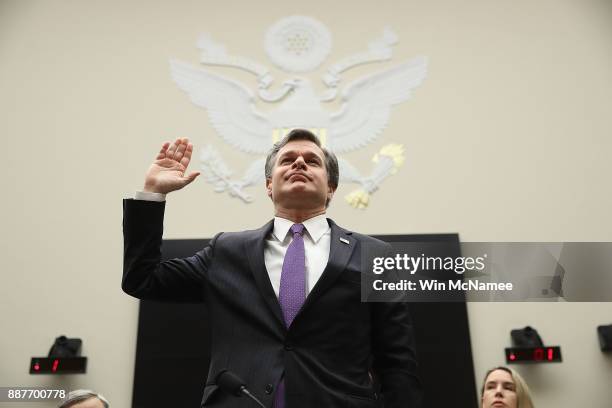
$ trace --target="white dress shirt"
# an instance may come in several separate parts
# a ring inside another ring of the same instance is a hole
[[[306,284],[307,282],[306,295],[308,295],[321,276],[328,262],[330,252],[331,230],[324,213],[302,222],[305,228],[304,236]],[[290,232],[293,222],[283,218],[275,217],[273,230],[266,238],[264,249],[264,259],[269,278],[277,297],[279,296],[280,282],[283,262],[288,247],[292,239]],[[165,202],[165,194],[137,191],[134,198],[138,200]]]
[[[327,264],[330,252],[331,230],[324,213],[302,222],[305,228],[304,236],[306,284],[307,282],[306,295],[308,295],[321,276]],[[278,298],[279,295],[280,281],[284,258],[288,247],[293,238],[290,229],[293,224],[293,221],[278,217],[275,217],[273,230],[266,238],[264,249],[264,255],[265,265],[268,272],[271,284]]]

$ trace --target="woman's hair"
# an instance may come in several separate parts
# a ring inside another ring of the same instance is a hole
[[[110,406],[109,402],[101,395],[94,392],[90,390],[81,389],[79,390],[71,391],[68,395],[65,401],[63,401],[59,408],[68,408],[78,403],[92,398],[96,398],[100,400],[105,408],[109,408]]]
[[[531,393],[527,384],[523,378],[519,373],[512,369],[504,366],[500,366],[489,369],[486,374],[485,374],[481,390],[481,398],[483,397],[485,389],[486,382],[488,377],[493,371],[500,370],[504,371],[510,374],[514,382],[516,388],[517,402],[517,408],[535,408],[531,397]]]

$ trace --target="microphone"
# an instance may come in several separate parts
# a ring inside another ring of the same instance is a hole
[[[222,370],[218,375],[216,379],[216,383],[221,389],[230,394],[239,397],[245,395],[255,402],[262,408],[266,408],[247,388],[245,382],[235,374],[228,370]]]

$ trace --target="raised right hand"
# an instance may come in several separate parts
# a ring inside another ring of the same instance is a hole
[[[145,182],[143,191],[167,194],[168,193],[182,188],[193,181],[201,173],[197,172],[192,172],[186,176],[185,172],[189,164],[193,150],[193,145],[190,143],[188,138],[178,138],[173,143],[165,142],[155,160],[149,168],[146,174]]]

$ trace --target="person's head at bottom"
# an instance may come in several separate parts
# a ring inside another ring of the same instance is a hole
[[[94,392],[90,390],[76,390],[70,392],[65,400],[61,404],[58,408],[109,408],[110,406],[108,401],[101,395]]]
[[[500,366],[489,370],[485,376],[481,393],[481,408],[534,408],[529,388],[523,378],[515,371],[511,368]]]

